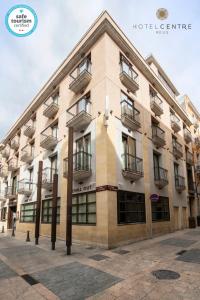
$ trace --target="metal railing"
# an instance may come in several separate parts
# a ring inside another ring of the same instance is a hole
[[[182,145],[178,142],[177,141],[173,141],[173,151],[177,151],[183,153],[183,149]]]
[[[124,100],[121,103],[121,115],[127,117],[132,120],[138,122],[136,123],[140,123],[140,112],[129,103],[128,101]]]
[[[79,76],[85,72],[91,73],[91,61],[88,57],[86,58],[75,68],[70,75],[71,81],[72,84]]]
[[[43,169],[42,174],[42,184],[49,183],[53,183],[53,178],[54,174],[57,174],[57,169],[49,167],[47,167]]]
[[[143,161],[142,159],[127,153],[123,153],[125,154],[122,154],[123,168],[123,170],[138,173],[143,173]]]
[[[154,95],[152,95],[150,94],[151,103],[154,103],[162,109],[163,109],[163,101],[158,97],[160,96]]]
[[[78,115],[83,113],[84,112],[88,114],[91,114],[91,102],[87,99],[84,98],[82,99],[69,109],[66,111],[67,115],[67,122],[68,122],[75,117],[78,117]],[[82,104],[80,106],[80,102],[81,100]]]
[[[34,147],[29,144],[28,144],[22,148],[21,151],[22,151],[21,156],[26,155],[33,156],[34,154]]]
[[[31,180],[21,179],[23,180],[18,181],[18,185],[17,190],[21,190],[30,191],[30,193],[33,189],[33,182],[29,181]]]
[[[168,181],[168,170],[165,169],[161,167],[155,167],[154,170],[154,180],[157,181]]]
[[[193,164],[193,154],[191,152],[187,151],[186,154],[186,162],[190,164]]]
[[[160,128],[159,126],[153,125],[152,126],[152,138],[157,137],[163,140],[165,140],[165,131]]]
[[[184,189],[185,187],[185,178],[183,176],[177,175],[175,177],[175,187],[178,188]]]
[[[127,75],[133,80],[137,83],[138,83],[138,73],[137,75],[136,71],[134,71],[132,67],[123,60],[120,62],[121,72],[121,73],[125,73]]]
[[[171,114],[170,119],[171,117],[171,121],[180,125],[180,120],[175,114]]]
[[[9,186],[5,188],[5,197],[9,196],[7,195],[13,195],[14,197],[17,193],[17,186],[15,185],[11,186]]]
[[[91,171],[91,162],[92,154],[82,151],[80,151],[73,154],[73,171]],[[63,175],[64,173],[67,177],[68,171],[68,158],[65,158],[63,161],[64,165],[63,166]]]

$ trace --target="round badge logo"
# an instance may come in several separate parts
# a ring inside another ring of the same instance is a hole
[[[22,4],[23,5],[16,5],[11,8],[10,9],[7,13],[5,19],[5,23],[7,28],[10,33],[18,37],[24,37],[29,35],[33,33],[35,30],[37,26],[38,20],[37,16],[34,10],[30,7]]]
[[[157,10],[156,15],[158,19],[163,20],[167,19],[168,15],[168,13],[167,9],[163,8],[161,8]]]

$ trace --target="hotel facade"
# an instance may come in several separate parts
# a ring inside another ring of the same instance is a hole
[[[110,248],[133,241],[139,240],[197,225],[199,212],[198,191],[198,183],[200,172],[200,162],[198,152],[200,147],[199,114],[188,97],[184,95],[180,104],[177,100],[179,92],[156,60],[152,55],[144,59],[123,33],[107,12],[103,12],[33,100],[7,134],[0,146],[1,155],[0,176],[0,203],[1,215],[0,228],[11,229],[13,225],[13,216],[16,216],[16,232],[35,231],[38,167],[39,161],[43,161],[42,182],[42,196],[40,234],[46,236],[51,235],[53,174],[58,173],[57,237],[65,240],[66,230],[67,185],[68,177],[68,128],[72,126],[74,131],[73,144],[73,187],[72,210],[72,240]]]

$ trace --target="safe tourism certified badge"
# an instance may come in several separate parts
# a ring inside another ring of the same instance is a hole
[[[20,37],[24,37],[29,35],[33,33],[35,30],[37,26],[38,20],[37,16],[35,12],[30,6],[25,5],[21,4],[23,5],[16,5],[10,8],[10,9],[7,13],[5,19],[5,23],[7,28],[9,32],[16,36]]]

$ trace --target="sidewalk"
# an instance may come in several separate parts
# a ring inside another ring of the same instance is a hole
[[[72,256],[66,256],[66,249],[64,241],[57,241],[55,251],[51,251],[51,246],[50,239],[42,237],[39,241],[39,245],[35,247],[33,238],[31,235],[31,242],[25,242],[26,235],[18,232],[15,237],[11,237],[11,231],[4,234],[0,233],[0,300],[12,300],[16,299],[23,300],[61,299],[64,300],[99,299],[114,300],[112,299],[135,300],[141,299],[146,300],[176,300],[180,299],[195,300],[200,299],[200,228],[196,229],[190,229],[139,242],[112,250],[103,250],[103,249],[75,244],[72,247]],[[177,272],[175,273],[161,271],[157,274],[158,278],[153,274],[157,270],[167,270]],[[166,277],[171,279],[157,279]]]

